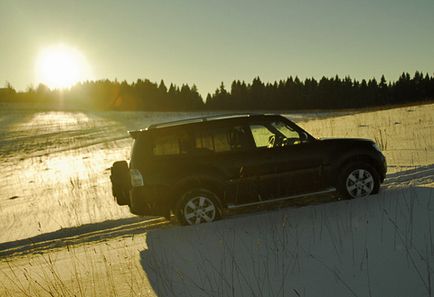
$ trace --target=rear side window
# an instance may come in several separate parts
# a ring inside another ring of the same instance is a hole
[[[157,156],[172,155],[178,155],[187,153],[189,140],[188,135],[185,131],[169,131],[171,132],[158,134],[154,136],[153,148],[152,150],[153,154]]]
[[[150,150],[150,145],[149,138],[144,135],[141,136],[136,138],[133,143],[131,154],[131,162],[130,164],[131,168],[135,168],[144,162],[147,156],[149,156]]]
[[[240,126],[231,126],[227,127],[214,127],[206,129],[196,133],[195,138],[194,144],[194,148],[196,151],[221,153],[222,152],[235,151],[244,150],[248,148],[249,144],[249,135],[246,131],[244,127]]]

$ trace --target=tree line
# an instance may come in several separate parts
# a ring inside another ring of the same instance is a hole
[[[397,81],[387,82],[383,74],[379,82],[375,78],[358,81],[347,76],[343,78],[337,76],[329,78],[323,77],[319,80],[308,78],[303,81],[296,77],[290,77],[284,80],[265,83],[258,77],[254,78],[250,83],[238,80],[233,81],[228,90],[223,83],[212,94],[208,94],[204,101],[195,85],[184,84],[180,87],[173,84],[166,86],[163,80],[158,84],[147,79],[139,79],[133,83],[104,80],[82,82],[64,90],[52,90],[42,84],[34,88],[30,87],[25,92],[18,92],[8,83],[5,88],[0,89],[0,102],[19,102],[27,104],[37,103],[68,108],[107,110],[183,111],[196,110],[289,110],[334,109],[372,107],[434,100],[434,76],[416,71],[412,77],[409,73],[403,73]]]

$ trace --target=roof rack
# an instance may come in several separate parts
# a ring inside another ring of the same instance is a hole
[[[248,117],[258,114],[254,114],[248,113],[243,114],[237,113],[239,114],[228,114],[214,115],[210,116],[193,118],[187,119],[178,120],[166,122],[153,124],[152,124],[146,128],[149,129],[153,129],[158,128],[169,127],[178,125],[194,123],[210,121],[217,120],[233,118]]]

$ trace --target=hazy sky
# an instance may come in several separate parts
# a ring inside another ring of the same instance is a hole
[[[31,84],[37,83],[34,70],[36,57],[42,48],[55,44],[62,43],[78,49],[86,58],[92,69],[94,79],[104,78],[133,81],[139,78],[148,78],[153,81],[196,84],[202,94],[214,91],[222,81],[228,86],[232,80],[237,79],[249,81],[257,75],[264,81],[272,81],[296,75],[302,78],[341,75],[349,75],[356,78],[379,77],[383,72],[388,80],[395,80],[404,70],[413,73],[417,70],[434,73],[434,0],[336,0],[236,1],[211,0],[99,1],[36,1],[0,0],[0,87],[8,80],[15,88],[24,89]]]

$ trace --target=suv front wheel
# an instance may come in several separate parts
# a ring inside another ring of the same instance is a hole
[[[340,174],[338,180],[338,188],[341,194],[347,199],[367,197],[369,195],[378,193],[380,184],[380,179],[379,175],[375,169],[367,163],[360,162],[350,164],[343,169]]]
[[[175,213],[179,223],[183,225],[191,225],[212,222],[221,218],[222,211],[221,206],[219,199],[215,193],[206,189],[199,188],[187,191],[182,196],[176,207]]]

